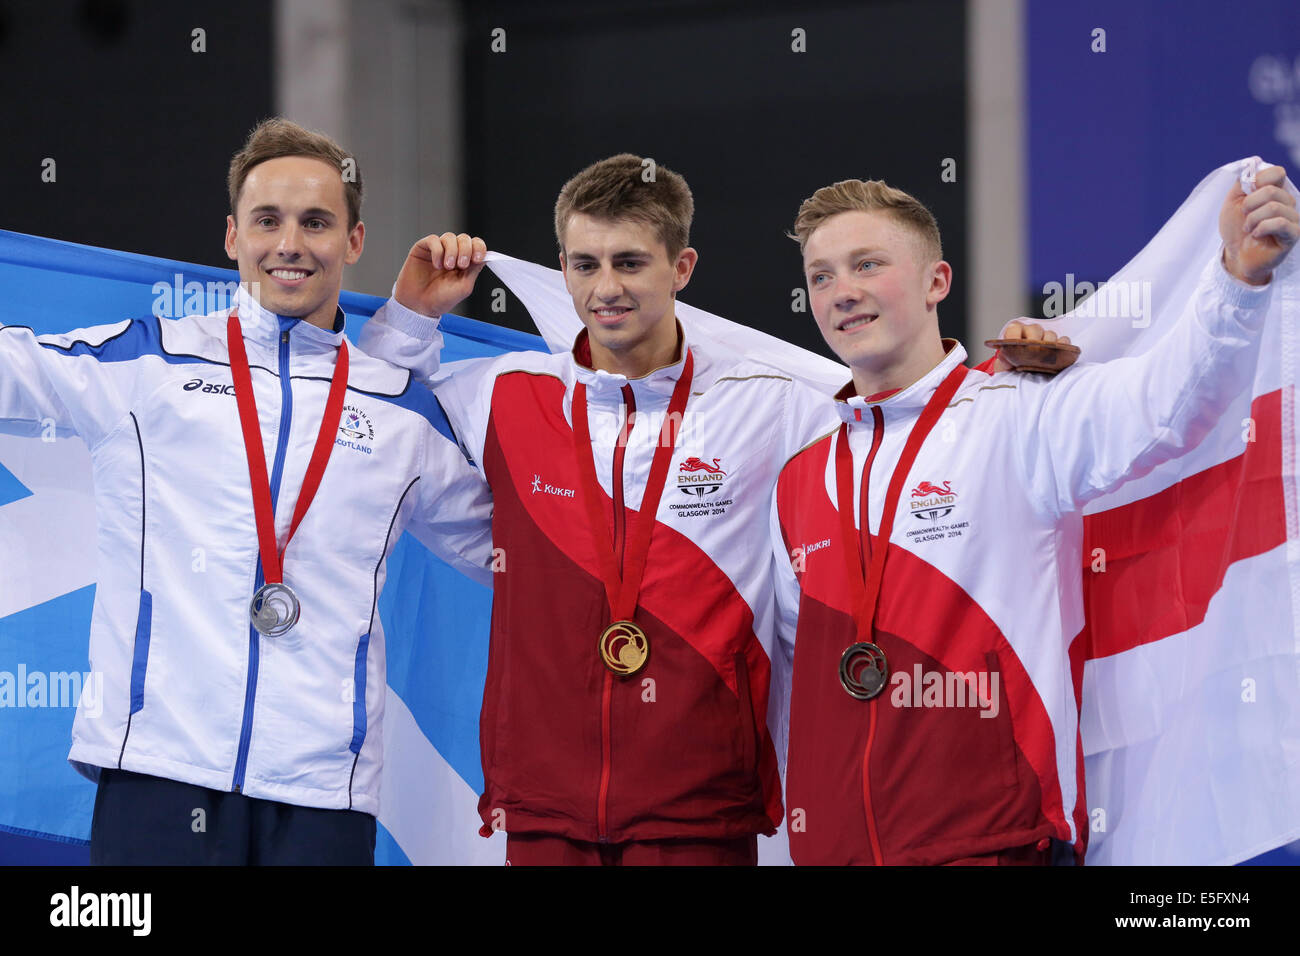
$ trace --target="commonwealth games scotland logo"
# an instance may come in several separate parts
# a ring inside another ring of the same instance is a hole
[[[374,437],[373,425],[364,412],[352,405],[344,405],[342,420],[339,430],[341,434],[355,441],[372,441]]]

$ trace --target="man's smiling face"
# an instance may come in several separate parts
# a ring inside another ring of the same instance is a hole
[[[687,284],[696,260],[695,250],[688,248],[671,258],[653,226],[633,220],[606,220],[575,212],[566,227],[561,267],[575,310],[587,328],[594,366],[635,376],[651,371],[653,361],[659,361],[676,346],[675,294]]]
[[[945,262],[927,262],[918,238],[886,212],[850,211],[831,216],[808,237],[804,250],[805,273],[812,310],[820,331],[830,347],[850,368],[874,371],[911,365],[912,354],[927,347],[934,335],[934,306],[947,295],[950,270]]]
[[[250,170],[240,192],[235,216],[229,218],[225,245],[228,256],[238,262],[240,280],[266,309],[279,315],[298,317],[326,329],[332,329],[345,265],[355,263],[361,255],[365,226],[359,222],[349,230],[346,198],[340,170],[321,160],[303,156],[287,156],[264,161]]]

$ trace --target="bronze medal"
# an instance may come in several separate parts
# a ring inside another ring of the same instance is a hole
[[[840,681],[846,692],[858,700],[868,700],[879,694],[888,681],[888,662],[882,649],[874,643],[858,642],[845,649],[841,657],[839,669]]]
[[[612,624],[601,633],[598,643],[598,649],[602,660],[606,667],[620,677],[626,677],[636,673],[646,664],[649,656],[649,646],[648,637],[638,625],[630,621],[619,621]]]
[[[883,648],[864,638],[873,637],[876,612],[893,523],[904,482],[922,444],[963,381],[967,370],[960,363],[952,369],[930,398],[909,435],[888,484],[878,536],[874,542],[869,532],[869,474],[864,472],[861,484],[860,529],[855,525],[853,499],[853,462],[847,421],[841,425],[835,448],[836,504],[841,526],[842,546],[856,632],[859,640],[843,650],[839,665],[839,680],[845,691],[856,700],[871,700],[882,691],[888,681],[888,664]]]

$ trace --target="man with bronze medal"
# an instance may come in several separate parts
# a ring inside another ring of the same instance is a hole
[[[90,647],[91,667],[104,674],[103,713],[77,712],[69,760],[98,785],[91,835],[91,861],[108,864],[373,864],[382,756],[380,725],[386,688],[383,632],[375,611],[388,555],[405,528],[462,571],[490,581],[490,501],[482,479],[466,461],[432,395],[403,371],[347,346],[339,300],[344,268],[362,253],[361,182],[354,159],[331,140],[283,120],[267,120],[230,162],[226,252],[238,265],[241,284],[230,310],[172,320],[155,317],[38,338],[18,326],[0,326],[0,416],[10,428],[50,422],[85,439],[94,465],[100,560]],[[399,284],[431,308],[450,308],[470,289],[485,252],[480,241],[461,267],[434,270],[414,256]],[[371,425],[368,446],[361,452],[338,439],[344,405]]]
[[[784,465],[771,511],[783,638],[793,649],[787,796],[792,856],[797,864],[1048,864],[1081,861],[1089,828],[1082,790],[1070,643],[1081,627],[1082,506],[1194,446],[1205,425],[1252,382],[1272,276],[1300,235],[1295,203],[1277,166],[1262,169],[1249,196],[1234,185],[1220,212],[1221,256],[1206,264],[1190,304],[1157,349],[1122,361],[1077,365],[1057,377],[1000,375],[966,367],[960,343],[940,338],[937,309],[953,281],[933,216],[916,198],[878,181],[847,180],[819,190],[802,205],[795,223],[813,313],[827,344],[852,369],[852,381],[836,396],[840,422]],[[1012,323],[998,344],[1029,345],[1019,367],[1051,372],[1070,364],[1078,349],[1035,324]]]

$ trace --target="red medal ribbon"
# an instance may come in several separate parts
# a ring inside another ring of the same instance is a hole
[[[909,435],[889,483],[878,536],[879,546],[871,548],[868,501],[862,500],[861,531],[854,526],[852,460],[847,423],[842,423],[836,445],[836,491],[850,585],[859,642],[873,642],[874,619],[892,527],[903,485],[924,441],[950,402],[969,370],[959,363],[948,375],[929,400]],[[870,565],[864,580],[863,553],[870,553]]]
[[[228,349],[237,405],[248,462],[257,532],[265,581],[270,584],[282,584],[282,556],[317,492],[332,451],[340,422],[347,384],[349,359],[345,340],[340,344],[320,431],[302,484],[284,550],[277,547],[274,522],[274,510],[247,354],[237,313],[232,312],[228,319]]]
[[[574,449],[582,480],[583,497],[602,570],[613,621],[630,621],[637,605],[637,599],[648,556],[650,538],[689,394],[693,375],[693,358],[688,348],[682,373],[674,387],[636,522],[626,548],[626,576],[621,573],[610,530],[600,508],[601,490],[596,474],[587,411],[586,386],[580,382],[575,385],[572,406]],[[630,433],[634,417],[627,427]]]

